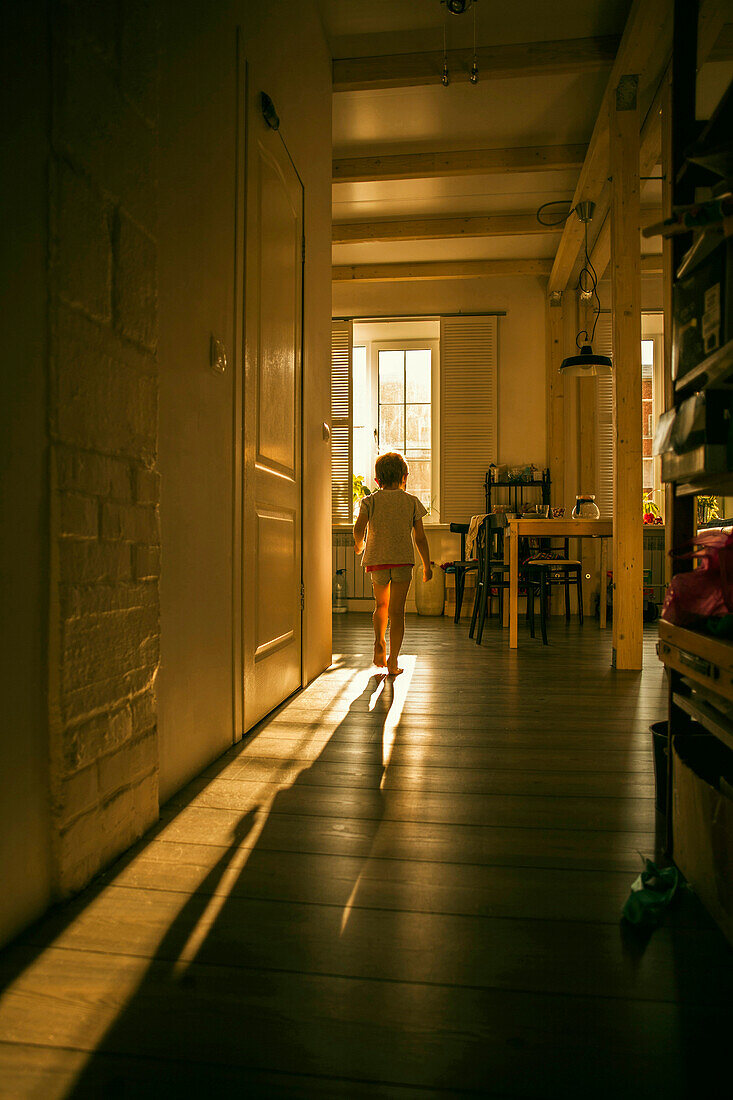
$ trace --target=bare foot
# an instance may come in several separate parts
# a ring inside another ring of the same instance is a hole
[[[392,663],[391,661],[387,663],[388,675],[393,676],[397,676],[401,674],[404,670],[399,667],[396,662]]]
[[[385,642],[381,642],[375,641],[373,661],[374,665],[378,667],[387,667],[386,645]]]

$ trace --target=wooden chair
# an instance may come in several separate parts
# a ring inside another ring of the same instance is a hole
[[[554,586],[560,585],[564,586],[566,622],[570,620],[570,588],[572,584],[576,587],[578,616],[581,626],[583,623],[582,564],[579,560],[569,558],[569,539],[565,538],[559,546],[553,546],[550,540],[538,540],[539,544],[522,563],[521,570],[538,579],[541,592],[542,608],[545,612]]]
[[[476,644],[481,642],[486,617],[491,615],[492,594],[496,589],[499,597],[499,615],[502,615],[504,592],[510,588],[503,553],[504,517],[488,514],[481,524],[476,541],[478,560],[478,579],[469,633],[472,639],[476,630]],[[522,576],[520,583],[520,595],[523,589],[527,597],[527,613],[531,637],[535,637],[534,601],[540,590],[540,576]],[[547,644],[545,615],[541,606],[541,626],[543,643]]]
[[[459,624],[465,588],[465,582],[466,574],[478,570],[478,560],[466,560],[465,542],[469,529],[469,524],[455,523],[450,523],[450,531],[461,535],[461,559],[450,563],[445,568],[446,574],[453,574],[455,578],[456,606],[455,607],[454,622]]]

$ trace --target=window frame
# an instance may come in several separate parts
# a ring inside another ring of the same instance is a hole
[[[602,487],[602,460],[605,453],[601,439],[610,431],[611,469],[616,456],[613,452],[613,420],[604,419],[602,414],[608,404],[599,400],[601,386],[611,386],[611,403],[613,403],[613,388],[616,382],[611,375],[597,379],[595,405],[596,412],[595,437],[595,490],[603,518],[611,518],[613,511],[613,496],[609,495],[610,512],[606,510],[606,495]],[[657,310],[642,310],[641,341],[652,341],[654,348],[654,361],[652,369],[652,415],[654,428],[664,407],[664,337],[662,331],[647,331],[657,327],[655,320],[659,315]],[[594,344],[595,350],[613,357],[612,340],[613,310],[603,308],[600,315],[606,319],[607,331],[601,330]],[[654,459],[654,500],[660,509],[662,518],[666,523],[665,508],[665,497],[661,480],[661,462],[658,457]],[[643,447],[639,457],[640,464],[644,460]],[[608,480],[608,469],[604,476]]]
[[[401,350],[430,350],[431,354],[431,500],[431,509],[422,522],[426,525],[440,524],[440,501],[439,497],[440,483],[440,339],[435,337],[421,339],[415,338],[359,341],[352,346],[366,347],[367,373],[367,382],[371,396],[371,412],[373,431],[377,433],[377,440],[372,453],[375,459],[380,452],[379,438],[379,388],[378,384],[379,352]],[[371,488],[375,488],[373,462],[367,482]]]

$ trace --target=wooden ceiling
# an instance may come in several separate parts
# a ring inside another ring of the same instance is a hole
[[[539,224],[535,212],[544,202],[559,202],[545,217],[562,215],[583,198],[598,204],[589,233],[594,261],[601,273],[608,264],[608,147],[607,102],[610,92],[626,74],[638,74],[642,125],[640,175],[657,177],[661,138],[657,94],[671,48],[671,0],[527,0],[521,5],[500,5],[493,0],[476,0],[462,16],[450,16],[441,0],[320,0],[319,7],[332,53],[334,81],[333,256],[334,281],[488,277],[515,272],[548,275],[550,290],[564,289],[575,277],[584,229],[575,216],[553,228]],[[712,84],[730,78],[733,33],[733,0],[702,0],[698,55]],[[658,220],[661,188],[658,178],[642,182],[643,221]],[[646,270],[659,270],[658,241],[644,242]],[[470,84],[475,12],[479,80]],[[442,86],[444,32],[450,83]]]

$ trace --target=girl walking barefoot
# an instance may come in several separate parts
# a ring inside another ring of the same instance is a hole
[[[388,674],[395,676],[402,672],[398,660],[404,633],[404,606],[411,582],[414,563],[413,537],[423,565],[423,577],[426,582],[432,577],[429,549],[422,521],[426,511],[419,499],[405,492],[409,468],[403,456],[396,452],[389,452],[376,459],[374,475],[380,490],[362,499],[358,518],[354,526],[355,549],[359,554],[367,543],[362,564],[371,578],[375,602],[373,617],[375,639],[374,650],[374,665],[387,668]],[[388,619],[390,628],[390,650],[388,659],[386,652],[386,631]]]

